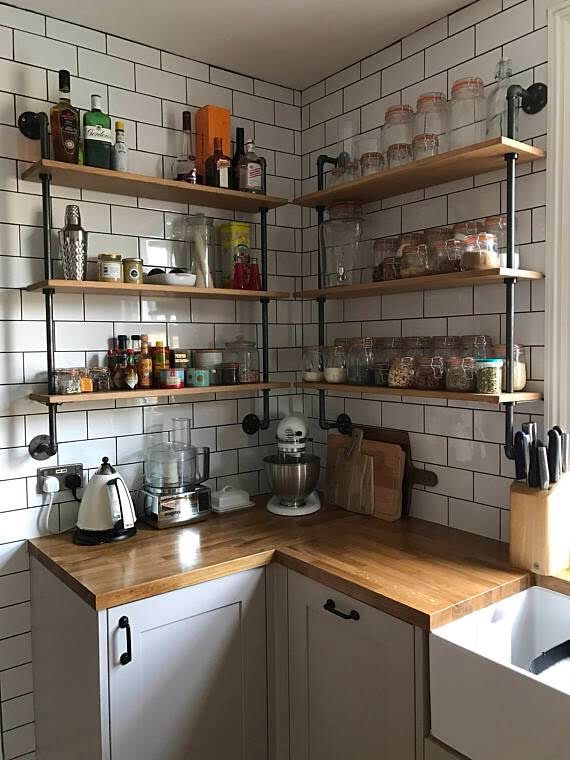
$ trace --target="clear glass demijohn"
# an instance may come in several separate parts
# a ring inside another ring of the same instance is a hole
[[[507,115],[508,111],[506,98],[508,89],[512,83],[511,79],[512,73],[512,63],[510,58],[500,58],[497,64],[495,77],[496,83],[491,89],[487,99],[487,110],[486,135],[488,139],[494,137],[507,136]],[[515,111],[515,128],[514,139],[517,139],[518,131],[518,107]]]

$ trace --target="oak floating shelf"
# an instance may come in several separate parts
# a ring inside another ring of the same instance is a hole
[[[431,390],[427,391],[422,390],[399,388],[391,388],[376,386],[361,386],[357,385],[310,382],[299,382],[296,386],[308,390],[322,390],[340,393],[357,393],[390,396],[402,396],[423,398],[444,399],[455,401],[466,401],[476,403],[482,403],[497,404],[509,402],[517,403],[538,401],[542,399],[542,394],[538,392],[521,392],[493,394],[469,393]]]
[[[288,299],[291,295],[284,291],[259,291],[217,288],[204,288],[174,285],[150,284],[112,283],[93,281],[80,281],[53,279],[33,283],[27,287],[27,291],[41,291],[45,289],[51,289],[58,293],[78,293],[100,295],[163,297],[203,299],[246,300],[258,300],[262,298],[275,299]]]
[[[405,278],[394,280],[308,290],[295,292],[295,297],[307,300],[321,298],[336,299],[360,298],[387,294],[439,289],[445,289],[476,285],[480,286],[501,283],[506,279],[531,280],[539,280],[544,278],[544,274],[535,271],[500,268],[478,270]]]
[[[293,202],[299,205],[308,207],[327,206],[340,201],[352,201],[368,203],[462,178],[505,168],[505,153],[517,153],[519,163],[526,163],[545,158],[545,153],[542,149],[504,137],[500,137],[417,161],[370,176],[298,197]]]
[[[178,396],[191,396],[209,394],[225,394],[291,388],[290,382],[270,382],[268,383],[256,383],[199,387],[189,387],[181,389],[140,389],[129,391],[123,391],[119,390],[76,394],[53,395],[33,393],[28,396],[32,400],[44,404],[86,403],[92,401],[103,401]]]
[[[273,209],[288,204],[288,200],[284,198],[191,184],[169,179],[165,179],[128,172],[121,172],[43,159],[30,166],[22,175],[22,179],[39,181],[42,174],[48,174],[56,185],[100,192],[140,197],[156,200],[169,201],[236,211],[255,213],[261,208]]]

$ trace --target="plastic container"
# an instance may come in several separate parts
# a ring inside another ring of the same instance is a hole
[[[431,273],[449,273],[461,271],[462,259],[464,248],[462,241],[451,239],[434,241],[429,247],[429,265]]]
[[[218,491],[213,491],[211,495],[212,507],[212,511],[220,513],[230,512],[254,506],[254,502],[252,501],[248,492],[229,485]]]
[[[388,377],[388,386],[392,388],[413,388],[414,382],[416,363],[416,359],[412,356],[401,356],[393,360],[390,366]]]
[[[483,82],[479,77],[466,77],[455,81],[452,87],[450,105],[450,117],[449,146],[451,150],[472,145],[484,141],[486,133],[486,101]]]
[[[187,235],[191,245],[192,271],[196,276],[196,287],[209,288],[215,287],[214,275],[215,269],[215,231],[213,219],[201,214],[186,217]]]
[[[388,168],[397,168],[408,164],[413,161],[413,150],[411,144],[397,143],[389,147],[387,151],[387,158]]]
[[[488,233],[479,233],[481,234],[468,236],[464,241],[464,250],[461,261],[461,268],[464,270],[481,270],[497,268],[500,266],[500,258],[497,249],[497,243],[495,235]]]
[[[448,105],[444,94],[440,92],[430,92],[422,95],[418,98],[416,106],[416,112],[414,120],[414,135],[431,134],[438,136],[439,148],[439,152],[442,153],[448,149],[447,143],[448,121]]]
[[[353,341],[349,351],[347,360],[348,380],[350,384],[366,386],[374,385],[374,373],[375,357],[374,342],[372,338],[364,338]]]
[[[476,359],[477,383],[477,392],[485,394],[500,394],[502,390],[502,370],[504,362],[502,358],[491,358],[487,359]]]
[[[331,347],[326,347],[323,352],[324,366],[324,378],[327,383],[347,383],[347,364],[345,348],[341,345],[336,345]]]
[[[357,266],[359,246],[363,228],[362,206],[354,202],[344,202],[332,205],[328,210],[328,220],[324,221],[320,228],[321,241],[325,251],[326,265],[325,282],[326,286],[336,286],[348,284],[352,284],[354,272]]]
[[[176,418],[173,422],[175,426],[171,434],[171,442],[164,442],[150,448],[146,457],[144,466],[145,482],[153,488],[175,488],[191,486],[198,482],[201,476],[198,470],[198,456],[204,457],[204,466],[209,454],[209,449],[198,449],[190,444],[189,429],[184,427],[183,422],[190,422],[183,418]]]
[[[234,341],[226,342],[226,349],[223,353],[223,363],[237,363],[239,366],[239,383],[258,383],[260,378],[259,365],[259,355],[255,341],[246,339],[241,335]]]
[[[428,133],[421,133],[423,134],[416,135],[413,140],[413,156],[414,160],[420,160],[438,155],[439,151],[439,139],[436,134]]]
[[[415,246],[413,245],[403,247],[400,274],[402,278],[407,278],[419,276],[424,276],[430,273],[430,269],[428,259],[428,250],[425,244]]]
[[[382,153],[375,151],[371,151],[362,154],[360,158],[360,168],[362,177],[370,176],[378,173],[382,171],[384,167],[384,159]]]
[[[446,365],[445,386],[448,391],[461,392],[475,392],[477,387],[476,366],[475,360],[471,357],[456,357],[447,358]]]
[[[493,346],[491,337],[484,335],[467,335],[460,338],[462,353],[463,357],[471,357],[475,359],[493,357]]]
[[[425,356],[417,360],[414,379],[414,388],[421,390],[443,390],[445,387],[444,364],[442,357],[427,357]]]
[[[302,377],[304,382],[322,382],[324,378],[322,348],[318,346],[303,347],[303,373]]]
[[[524,390],[527,382],[526,359],[526,355],[524,346],[516,344],[513,347],[513,390],[518,392]],[[506,344],[498,344],[493,347],[493,356],[504,360],[502,380],[502,390],[506,391]]]
[[[414,130],[414,113],[413,108],[409,105],[405,104],[403,105],[395,105],[387,109],[385,113],[385,123],[383,127],[383,140],[386,154],[396,145],[406,145],[411,148]]]
[[[399,239],[397,236],[393,236],[375,240],[373,246],[373,255],[374,263],[372,275],[374,281],[381,281],[383,278],[383,263],[388,258],[394,257],[397,252],[399,244]]]

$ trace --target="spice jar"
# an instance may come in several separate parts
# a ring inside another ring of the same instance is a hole
[[[471,357],[459,357],[455,356],[447,359],[446,366],[446,374],[445,381],[446,389],[450,391],[461,392],[475,392],[477,383],[475,360]]]
[[[461,337],[462,355],[465,357],[473,357],[474,359],[493,357],[493,348],[491,336],[481,335],[468,335]]]
[[[448,108],[446,98],[442,92],[430,92],[422,95],[418,98],[416,106],[416,112],[414,120],[414,135],[428,134],[432,134],[438,137],[440,153],[448,149],[447,144],[448,118]]]
[[[485,394],[500,394],[502,389],[502,375],[503,359],[497,358],[489,358],[487,359],[479,359],[476,361],[477,375],[477,392]]]
[[[387,109],[385,113],[385,123],[383,127],[383,137],[385,150],[388,154],[391,148],[397,145],[404,145],[411,149],[413,134],[413,129],[414,115],[413,108],[409,105],[396,105]]]
[[[388,386],[394,388],[409,388],[413,387],[415,373],[416,359],[412,356],[403,356],[394,359],[391,364],[388,375]]]
[[[100,253],[97,258],[97,280],[103,282],[123,282],[122,258],[121,254],[111,253]]]
[[[123,280],[125,283],[138,284],[142,284],[143,280],[143,260],[139,258],[126,258],[122,260]]]
[[[443,390],[445,386],[444,367],[443,359],[440,357],[427,357],[425,356],[418,359],[417,361],[414,379],[414,388],[421,390]]]
[[[479,143],[485,139],[486,127],[486,101],[483,82],[479,77],[466,77],[455,82],[452,87],[450,106],[450,149],[455,149]]]
[[[303,373],[302,377],[304,382],[321,382],[324,378],[323,367],[322,348],[318,346],[303,347]]]
[[[384,167],[384,159],[381,153],[376,150],[361,154],[360,161],[361,176],[364,177],[373,175],[382,171]]]
[[[464,246],[462,242],[458,240],[450,239],[452,240],[439,240],[432,243],[429,248],[429,265],[431,273],[446,273],[457,272],[461,270],[462,255],[464,251]]]
[[[444,360],[448,358],[457,356],[459,349],[459,339],[455,336],[434,336],[432,340],[433,357],[440,357]]]
[[[94,391],[107,391],[111,390],[111,378],[109,368],[105,367],[93,367],[89,369],[89,373],[92,380]]]
[[[431,356],[433,352],[433,339],[428,336],[408,336],[403,339],[403,351],[404,355],[411,356],[418,358],[425,356]]]
[[[406,165],[412,162],[413,158],[413,153],[411,144],[399,143],[392,145],[388,148],[387,153],[388,168],[392,169]]]
[[[240,383],[255,383],[259,382],[259,357],[255,341],[246,340],[243,336],[239,336],[235,341],[226,342],[226,349],[223,355],[224,363],[233,362],[238,363],[240,368]]]
[[[496,236],[488,233],[480,233],[477,235],[472,235],[467,237],[464,242],[464,250],[462,257],[461,265],[463,270],[481,270],[498,268],[500,264],[499,256],[496,245]]]
[[[513,349],[513,391],[521,391],[525,388],[527,380],[526,363],[525,350],[523,346],[514,344]],[[506,344],[498,344],[493,347],[493,356],[504,360],[502,378],[502,390],[506,392],[507,365],[506,367]]]
[[[405,246],[402,252],[402,257],[400,273],[402,278],[405,278],[428,275],[430,271],[428,260],[427,246],[424,244],[414,246]]]
[[[461,222],[454,225],[453,230],[453,238],[464,241],[466,237],[479,234],[485,232],[485,227],[484,223],[476,220],[471,220],[469,221]]]
[[[334,345],[336,346],[324,348],[324,377],[326,382],[331,383],[347,383],[347,366],[345,348],[341,345]]]
[[[382,264],[382,280],[388,281],[400,279],[401,275],[401,257],[387,257]]]
[[[415,136],[413,140],[413,156],[414,160],[419,160],[437,155],[439,151],[439,137],[435,134],[423,133]]]
[[[55,393],[60,395],[75,394],[81,393],[81,383],[80,374],[77,369],[58,369],[53,372],[53,381]]]
[[[372,275],[374,281],[380,281],[384,278],[382,274],[384,261],[388,258],[394,257],[396,255],[399,243],[397,236],[393,236],[375,240],[373,246],[374,266]]]
[[[366,386],[374,384],[374,369],[375,359],[374,342],[372,338],[364,338],[353,341],[348,354],[347,365],[348,382],[351,384]]]

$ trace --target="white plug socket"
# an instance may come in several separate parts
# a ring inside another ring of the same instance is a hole
[[[47,476],[43,478],[42,487],[42,492],[49,494],[58,492],[60,490],[60,486],[58,478],[54,476]]]

